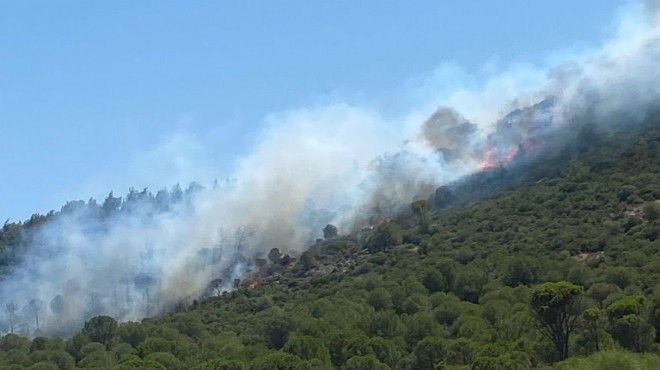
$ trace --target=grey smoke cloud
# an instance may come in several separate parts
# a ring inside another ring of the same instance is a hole
[[[81,322],[96,314],[109,314],[120,320],[137,320],[157,313],[173,304],[199,297],[213,279],[222,278],[228,290],[232,279],[247,277],[249,264],[243,259],[266,254],[272,247],[296,254],[321,234],[322,227],[331,222],[346,233],[375,217],[395,214],[401,207],[406,207],[414,197],[428,195],[437,187],[483,168],[485,160],[501,161],[533,139],[550,137],[583,119],[605,123],[619,120],[640,121],[659,98],[660,74],[656,61],[660,55],[660,34],[657,17],[648,17],[657,7],[658,1],[648,2],[622,17],[615,37],[599,49],[569,56],[549,69],[520,65],[488,77],[484,83],[469,88],[460,86],[439,95],[434,92],[442,82],[432,78],[421,88],[424,97],[406,113],[388,118],[371,108],[340,104],[294,109],[267,116],[265,127],[248,153],[238,160],[230,182],[219,187],[202,190],[167,212],[154,213],[149,207],[135,207],[98,225],[79,213],[63,215],[42,229],[24,262],[0,283],[0,291],[5,302],[13,302],[21,308],[22,332],[36,329],[32,313],[38,307],[41,331],[64,335],[80,328]],[[204,177],[226,177],[196,169],[196,163],[178,154],[180,143],[201,158],[199,145],[175,138],[138,160],[146,172],[154,161],[181,174]],[[169,164],[162,157],[179,158]]]

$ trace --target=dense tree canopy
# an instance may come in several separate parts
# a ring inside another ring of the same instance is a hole
[[[35,302],[31,312],[4,301],[5,315],[18,321],[1,323],[8,334],[0,339],[0,369],[238,369],[531,369],[660,368],[660,220],[658,212],[660,197],[660,132],[656,121],[639,134],[633,130],[599,134],[598,146],[585,143],[562,149],[554,156],[514,168],[496,168],[439,189],[429,201],[416,200],[401,212],[356,234],[342,235],[333,227],[326,226],[324,237],[299,256],[273,248],[253,258],[262,260],[248,282],[259,280],[259,285],[239,280],[233,292],[214,291],[202,300],[179,305],[172,311],[140,322],[120,323],[105,315],[92,318],[72,338],[48,338],[25,332],[19,323],[22,314],[36,322],[36,313],[54,315],[66,310],[67,300],[56,297],[47,304]],[[5,271],[19,261],[36,229],[58,214],[54,213],[19,223],[5,223],[0,233],[0,265]],[[150,196],[147,192],[132,191],[122,199],[111,194],[93,217],[110,217],[132,202],[149,201],[162,208],[185,196],[180,188]],[[68,204],[61,212],[95,206],[89,202]]]

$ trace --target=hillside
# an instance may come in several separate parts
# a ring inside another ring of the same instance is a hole
[[[99,316],[86,323],[80,333],[68,339],[37,337],[32,340],[10,334],[0,339],[0,369],[59,369],[85,368],[114,369],[463,369],[598,368],[619,359],[638,363],[640,370],[660,367],[660,127],[657,116],[638,129],[624,128],[602,131],[587,127],[577,131],[573,140],[550,156],[541,156],[514,166],[493,168],[438,190],[432,199],[413,202],[410,210],[351,235],[338,235],[329,227],[325,237],[295,260],[274,251],[253,261],[256,268],[250,280],[233,282],[238,289],[228,292],[209,290],[210,298],[172,307],[172,312],[136,323],[118,323],[108,316]],[[562,281],[576,288],[575,327],[567,344],[569,359],[552,366],[560,357],[552,341],[539,331],[533,303],[544,283]],[[18,245],[6,240],[13,226],[6,224],[1,239],[6,245]],[[655,352],[641,355],[629,352]]]

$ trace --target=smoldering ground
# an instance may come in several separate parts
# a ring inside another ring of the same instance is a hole
[[[292,253],[303,251],[328,222],[346,233],[376,217],[395,214],[415,197],[431,195],[435,188],[485,168],[505,165],[524,152],[530,158],[561,144],[583,123],[607,126],[642,122],[657,104],[660,86],[660,25],[655,1],[633,7],[621,17],[615,37],[598,49],[576,53],[546,67],[516,66],[486,78],[477,86],[460,86],[446,94],[433,94],[442,82],[430,77],[419,89],[425,96],[406,112],[395,116],[381,114],[377,109],[342,103],[289,110],[266,117],[264,128],[249,153],[238,160],[231,182],[192,191],[177,201],[157,202],[136,195],[104,214],[103,205],[83,204],[61,212],[39,229],[21,262],[2,281],[0,292],[5,304],[4,329],[29,333],[69,334],[94,315],[106,314],[121,320],[136,320],[160,312],[174,303],[200,297],[212,280],[222,278],[224,289],[231,289],[231,281],[249,274],[249,258],[266,255],[272,247]],[[171,197],[174,192],[165,192],[160,197]]]

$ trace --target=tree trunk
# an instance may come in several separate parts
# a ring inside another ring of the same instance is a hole
[[[556,337],[555,344],[555,348],[559,356],[559,361],[562,361],[568,358],[568,350],[569,336],[567,332],[565,335],[560,335]]]

